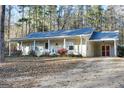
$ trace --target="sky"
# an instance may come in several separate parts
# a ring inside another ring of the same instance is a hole
[[[107,10],[108,5],[104,5],[102,6],[104,10]]]

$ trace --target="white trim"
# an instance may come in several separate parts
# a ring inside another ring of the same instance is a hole
[[[105,46],[105,52],[106,52],[106,46],[109,46],[110,49],[109,50],[110,55],[108,56],[111,56],[111,45],[109,44],[101,44],[100,51],[101,53],[100,53],[102,57],[107,57],[106,56],[106,53],[105,54],[105,56],[102,56],[102,46]]]
[[[99,39],[95,40],[88,40],[90,41],[94,42],[92,41],[96,42],[95,41],[101,42],[99,41],[110,41],[119,40],[117,39]]]
[[[91,34],[89,34],[89,41],[91,37],[92,36],[94,31],[93,30]]]
[[[109,33],[107,32],[111,33],[115,32],[119,32],[119,30],[117,30],[111,31],[107,30],[105,31],[101,31],[102,34],[102,32],[105,33]]]
[[[80,36],[80,45],[84,44],[83,43],[82,36]]]
[[[50,40],[48,38],[48,49],[50,49]]]
[[[63,48],[66,48],[66,39],[64,38],[63,44]]]
[[[80,52],[82,56],[82,44],[83,44],[82,36],[80,36],[80,47],[81,49],[80,50],[81,52]]]

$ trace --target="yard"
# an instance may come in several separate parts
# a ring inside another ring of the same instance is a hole
[[[120,87],[123,88],[124,86],[124,59],[122,58],[110,57],[102,58],[103,57],[95,58],[78,58],[60,57],[54,58],[56,57],[51,58],[39,57],[20,57],[14,58],[8,57],[7,59],[6,57],[6,62],[0,64],[0,87],[27,87],[25,88],[32,87],[36,87],[47,88],[52,87],[56,88],[61,87],[77,87],[82,88],[86,87],[90,88],[95,87],[109,87],[116,88]]]

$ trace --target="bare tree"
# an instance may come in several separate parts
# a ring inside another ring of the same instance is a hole
[[[5,5],[1,5],[0,8],[0,62],[4,62],[4,28],[5,14]]]
[[[11,18],[12,6],[11,5],[7,6],[9,7],[8,12],[8,40],[10,38],[10,34],[11,22]]]

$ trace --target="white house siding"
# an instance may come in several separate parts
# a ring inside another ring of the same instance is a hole
[[[81,54],[82,56],[86,57],[86,43],[84,38],[82,38],[82,45],[80,45],[80,37],[76,37],[78,38],[68,39],[67,40],[67,45],[66,43],[67,47],[66,45],[67,49],[68,49],[68,48],[71,44],[75,46],[74,47],[73,53],[76,55],[77,55]]]
[[[88,41],[87,44],[87,57],[91,57],[94,56],[94,42],[92,42]]]
[[[87,38],[82,38],[82,45],[79,45],[79,51],[82,56],[85,57],[87,56],[87,52],[86,54],[87,50],[86,39]]]
[[[41,46],[39,47],[43,47],[44,50],[45,48],[45,43],[49,42],[47,41],[49,40],[36,40],[36,47]],[[32,43],[33,43],[33,42],[32,41]],[[33,46],[33,45],[32,44],[32,46]]]
[[[86,44],[81,45],[79,46],[79,50],[82,56],[85,57],[86,57]]]
[[[82,39],[82,44],[83,42],[82,49],[81,49],[80,45],[81,47],[80,42],[80,38],[78,37],[76,38],[66,38],[66,50],[67,48],[68,52],[71,52],[76,55],[81,54],[84,56],[86,56],[86,47],[84,39]],[[60,49],[58,48],[63,48],[64,46],[63,47],[64,43],[64,39],[58,39],[56,40],[50,40],[50,48],[56,50]],[[74,46],[74,50],[69,50],[69,46]],[[56,47],[56,42],[58,44]],[[81,52],[82,50],[82,54]]]
[[[68,53],[72,53],[71,52],[76,55],[79,54],[79,38],[70,38],[66,39],[66,48],[68,49]],[[74,50],[69,50],[69,46],[74,46]]]
[[[57,52],[57,51],[59,48],[63,48],[63,44],[64,40],[62,39],[55,39],[57,40],[53,39],[55,40],[50,40],[50,48],[49,46],[50,50],[53,50]]]

